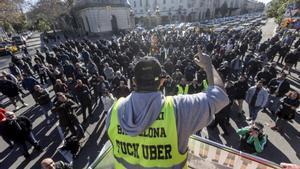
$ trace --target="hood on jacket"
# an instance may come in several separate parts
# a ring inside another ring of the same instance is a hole
[[[120,104],[118,110],[118,116],[120,124],[121,127],[126,134],[133,136],[140,134],[152,124],[157,118],[158,117],[162,107],[164,101],[164,97],[161,92],[153,92],[145,93],[137,92],[133,92],[123,100]]]

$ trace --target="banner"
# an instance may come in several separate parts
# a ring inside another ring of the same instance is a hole
[[[269,161],[262,159],[258,157],[243,153],[238,151],[224,146],[207,140],[201,139],[201,142],[197,137],[192,137],[189,141],[189,147],[188,166],[191,168],[198,168],[221,169],[276,169],[280,167]]]
[[[278,165],[274,163],[258,157],[244,153],[239,151],[225,146],[197,136],[193,136],[189,139],[188,164],[188,168],[193,169],[254,169],[281,169]],[[88,169],[104,169],[113,168],[113,163],[114,159],[113,157],[111,145],[106,143],[103,149],[105,149],[98,157],[94,163]]]

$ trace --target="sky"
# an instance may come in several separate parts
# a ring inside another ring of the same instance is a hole
[[[22,7],[24,11],[24,12],[28,12],[29,8],[30,10],[30,5],[34,5],[38,0],[25,0],[25,5],[22,6],[24,7]]]
[[[265,4],[270,2],[272,0],[257,0],[260,2],[266,3]]]
[[[27,2],[33,3],[33,4],[37,2],[37,0],[24,0]]]

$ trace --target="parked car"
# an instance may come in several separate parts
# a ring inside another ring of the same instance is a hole
[[[20,35],[16,35],[12,37],[12,40],[13,44],[17,46],[18,48],[19,49],[20,49],[24,46],[26,46],[26,41],[24,37]]]
[[[24,39],[27,40],[28,38],[28,34],[25,32],[21,34]]]
[[[25,40],[30,39],[32,35],[32,32],[28,31],[27,32],[23,32],[22,35],[23,36]]]
[[[14,44],[13,46],[12,43],[3,41],[4,42],[0,42],[0,56],[4,56],[8,54],[8,52],[15,53],[19,50],[17,48]]]

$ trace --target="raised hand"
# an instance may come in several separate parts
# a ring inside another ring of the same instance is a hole
[[[211,59],[208,54],[203,53],[200,47],[198,47],[198,53],[195,55],[194,60],[196,64],[205,70],[212,65],[212,63]]]

